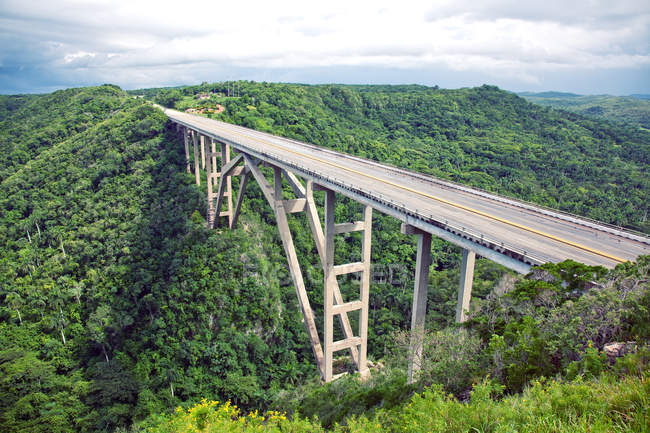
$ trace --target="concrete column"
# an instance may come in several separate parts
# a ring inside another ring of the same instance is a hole
[[[336,283],[336,276],[334,272],[334,217],[335,195],[334,191],[327,189],[325,192],[325,207],[324,254],[325,258],[324,267],[324,345],[324,375],[323,379],[326,383],[332,380],[333,372],[332,368],[333,360],[333,318],[334,286]]]
[[[315,186],[312,180],[306,180],[306,185],[303,187],[297,177],[290,172],[286,172],[286,176],[297,197],[305,197],[307,202],[305,208],[316,246],[323,269],[325,268],[325,255],[324,251],[325,245],[323,230],[314,199],[313,192]],[[341,314],[335,314],[339,319],[345,338],[348,339],[355,337],[347,314],[345,312]],[[333,279],[334,304],[339,305],[344,303],[336,278]],[[359,365],[359,355],[357,346],[350,346],[349,350],[354,363]],[[371,226],[371,219],[369,223]],[[370,227],[368,232],[370,233]]]
[[[208,216],[207,220],[209,228],[215,228],[215,218],[213,190],[213,185],[212,181],[213,173],[213,167],[211,163],[211,158],[207,158],[205,161],[206,165],[207,181],[207,212]],[[202,148],[205,154],[209,154],[209,146],[212,139],[208,137],[203,137],[203,144]]]
[[[461,272],[458,295],[458,301],[456,315],[456,323],[464,323],[467,319],[467,311],[469,311],[471,295],[475,262],[475,253],[466,249],[463,249],[463,255],[461,267]]]
[[[187,127],[182,127],[183,129],[184,143],[185,153],[186,163],[186,167],[187,173],[191,173],[190,162],[189,145],[190,133]]]
[[[246,164],[250,169],[253,176],[262,190],[267,191],[265,195],[274,209],[279,232],[282,239],[285,252],[288,260],[289,268],[297,293],[304,320],[311,342],[313,351],[322,377],[325,377],[323,366],[323,352],[318,334],[313,312],[310,305],[296,253],[283,204],[282,195],[282,170],[278,167],[274,167],[274,186],[272,190],[268,183],[257,166],[253,164],[250,158],[246,157]]]
[[[205,145],[206,137],[202,135],[200,135],[200,146],[201,152],[200,150],[201,158],[201,168],[205,170],[206,162],[206,154]]]
[[[361,338],[361,343],[359,353],[358,369],[361,376],[364,377],[368,376],[369,372],[367,365],[367,344],[368,322],[369,297],[370,279],[371,250],[372,216],[372,208],[366,204],[364,211],[364,227],[363,231],[361,260],[363,263],[363,271],[361,275],[360,294],[360,298],[362,306],[360,313],[359,328],[359,335]]]
[[[228,227],[232,227],[233,219],[232,191],[232,178],[229,174],[222,180],[226,181],[224,195],[227,201],[226,202],[227,209],[226,213],[228,218]],[[229,144],[221,143],[221,156],[222,172],[221,176],[224,176],[223,169],[231,160],[231,150]],[[222,212],[219,208],[216,212]]]
[[[246,167],[242,173],[237,199],[233,213],[232,223],[230,228],[233,229],[236,225],[240,214],[244,196],[245,191],[248,181],[250,172]]]
[[[195,177],[197,186],[200,186],[200,173],[199,158],[198,153],[199,151],[198,146],[199,148],[198,139],[198,132],[194,131],[192,132],[192,136],[194,159],[194,165]]]
[[[417,379],[417,375],[421,368],[423,355],[422,351],[426,313],[429,269],[431,262],[431,234],[425,232],[417,231],[418,241],[415,278],[411,325],[411,338],[409,350],[408,375],[408,383],[412,383]]]
[[[217,173],[217,169],[218,165],[217,164],[216,147],[215,140],[211,139],[210,138],[211,144],[211,164],[215,175],[213,178],[213,186],[217,184],[218,180],[216,173]]]

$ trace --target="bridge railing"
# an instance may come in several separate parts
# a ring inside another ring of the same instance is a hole
[[[520,248],[506,242],[496,240],[479,231],[444,220],[444,223],[436,219],[433,214],[426,214],[417,209],[411,209],[405,203],[396,201],[388,198],[379,193],[364,189],[346,182],[333,176],[326,176],[308,167],[263,151],[256,150],[255,153],[262,155],[269,160],[277,161],[297,171],[307,174],[315,180],[319,179],[336,185],[350,191],[364,196],[372,200],[381,202],[385,205],[418,219],[426,223],[434,225],[456,235],[491,249],[527,264],[536,265],[552,261],[550,257],[532,254],[526,250]]]
[[[352,155],[344,154],[347,158],[384,168],[400,174],[407,175],[422,182],[432,182],[444,187],[454,189],[514,206],[544,214],[589,227],[603,230],[612,234],[650,244],[650,236],[639,231],[600,221],[584,216],[577,215],[566,211],[508,196],[502,196],[478,187],[471,187],[455,182],[407,170],[388,163],[380,162]],[[284,138],[283,139],[326,153],[341,155],[341,152],[292,139]]]

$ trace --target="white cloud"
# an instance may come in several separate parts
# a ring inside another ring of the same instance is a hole
[[[183,2],[162,0],[127,1],[81,0],[53,1],[2,0],[0,9],[0,64],[14,66],[40,63],[44,67],[75,69],[101,77],[123,77],[122,85],[130,86],[141,79],[128,79],[131,72],[140,76],[185,77],[192,83],[192,70],[215,70],[214,79],[223,79],[238,68],[269,69],[344,67],[392,68],[405,70],[444,69],[485,75],[487,81],[495,77],[507,77],[521,83],[542,83],[548,71],[640,68],[650,66],[650,5],[645,1],[619,0],[615,2],[585,0],[566,3],[555,0],[529,2],[498,0],[484,2],[454,1],[435,1],[431,4],[419,1],[334,1],[318,3],[301,1],[209,2],[189,0]]]

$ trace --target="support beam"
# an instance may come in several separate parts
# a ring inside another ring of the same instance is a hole
[[[333,314],[336,315],[342,314],[353,311],[357,311],[362,309],[363,305],[361,299],[356,301],[348,302],[349,303],[338,304],[333,306]]]
[[[334,351],[338,351],[349,348],[350,347],[355,347],[361,344],[362,344],[362,339],[359,337],[353,337],[349,339],[340,340],[332,343],[332,350]]]
[[[336,225],[334,221],[334,204],[335,196],[334,191],[327,189],[325,193],[325,223],[323,252],[324,288],[324,368],[325,372],[324,381],[329,383],[333,378],[332,364],[333,360],[333,353],[339,350],[353,347],[358,350],[357,368],[362,377],[366,377],[369,373],[367,366],[367,330],[369,295],[370,257],[372,210],[368,205],[364,210],[364,221],[362,247],[362,262],[339,265],[334,265],[334,236],[336,232]],[[342,274],[352,272],[362,272],[360,286],[360,300],[343,304],[342,297],[336,301],[336,291],[340,292],[336,276]],[[347,311],[360,310],[359,325],[359,335],[355,337],[350,330],[349,336],[344,328],[345,340],[333,342],[333,321],[334,315],[339,315],[343,324],[347,319]],[[306,192],[312,188],[309,183]],[[341,305],[337,309],[336,305]]]
[[[356,222],[345,223],[335,224],[334,230],[336,234],[346,233],[364,230],[365,226],[365,221],[358,221]]]
[[[355,262],[351,263],[344,264],[336,265],[332,268],[335,275],[343,275],[357,272],[361,272],[365,270],[365,264],[362,262]]]
[[[187,173],[191,173],[190,162],[189,146],[190,134],[189,129],[186,127],[182,127],[183,131],[184,143],[185,152],[186,166]]]
[[[221,173],[221,177],[220,182],[225,179],[225,191],[227,194],[227,211],[229,212],[228,219],[228,227],[232,226],[232,179],[230,175],[224,173],[224,168],[227,167],[231,159],[231,152],[230,145],[223,143],[221,145],[221,162],[222,168]]]
[[[475,252],[463,248],[463,255],[461,267],[461,273],[459,286],[457,310],[456,313],[456,323],[464,323],[467,319],[467,312],[469,311],[472,287],[475,262]]]
[[[287,170],[283,170],[283,175],[284,173],[285,178],[293,190],[297,197],[305,197],[305,188],[295,174],[294,174]]]
[[[324,271],[324,369],[324,375],[323,379],[326,383],[332,380],[333,370],[333,355],[334,351],[333,344],[333,319],[334,313],[333,309],[334,301],[333,287],[336,281],[336,275],[334,271],[334,224],[335,193],[331,190],[325,190],[325,228],[324,232],[325,242],[324,248],[325,258],[323,265]]]
[[[215,224],[216,216],[216,212],[219,208],[214,209],[213,190],[213,184],[212,180],[213,174],[213,167],[211,163],[211,158],[204,159],[206,168],[207,178],[207,220],[208,228],[214,228]],[[203,153],[207,154],[209,150],[208,148],[209,144],[212,140],[206,137],[202,137],[203,141],[202,145]]]
[[[211,157],[211,162],[213,169],[215,173],[211,180],[213,182],[213,186],[216,186],[217,170],[217,161],[216,156],[217,158],[216,149],[216,141],[215,139],[211,139],[210,153]]]
[[[304,211],[306,204],[306,199],[304,198],[297,198],[299,199],[285,200],[284,199],[284,204],[286,212],[289,213],[296,213]]]
[[[366,377],[370,374],[367,365],[367,343],[369,303],[370,279],[371,251],[372,219],[372,208],[367,205],[364,208],[364,224],[361,253],[361,257],[364,268],[361,276],[360,289],[360,298],[362,306],[360,314],[359,325],[359,335],[362,341],[360,346],[358,367],[361,377]]]
[[[302,274],[293,242],[282,200],[282,172],[280,168],[274,167],[274,194],[275,199],[271,203],[275,211],[278,227],[283,243],[284,248],[289,264],[290,271],[298,297],[303,316],[314,354],[322,377],[326,375],[323,369],[324,361],[323,351],[320,342],[313,314],[306,291]],[[256,166],[249,167],[256,178],[263,176]]]
[[[267,180],[261,172],[258,166],[248,155],[243,155],[246,162],[246,166],[249,167],[251,173],[257,182],[260,188],[268,202],[273,206],[275,201],[274,196],[273,190]]]
[[[424,329],[426,314],[429,269],[431,262],[431,234],[426,232],[420,231],[411,226],[402,224],[402,232],[406,234],[417,234],[418,238],[416,265],[411,325],[411,334],[409,351],[408,374],[408,384],[412,383],[417,380],[418,373],[421,369],[422,361],[422,349],[424,334]]]
[[[236,226],[241,210],[244,195],[245,191],[250,175],[250,169],[246,166],[242,172],[242,175],[238,192],[236,204],[233,213],[232,223],[230,228],[232,229]]]
[[[205,148],[206,137],[205,136],[201,134],[200,136],[201,160],[201,168],[205,170],[206,164],[206,154],[207,152]]]
[[[219,212],[219,216],[228,216],[228,227],[232,227],[232,200],[231,196],[232,192],[231,183],[231,174],[240,162],[244,160],[244,154],[239,154],[235,158],[224,165],[222,160],[222,166],[219,178],[219,182],[217,192],[217,199],[215,209]],[[228,210],[224,212],[221,211],[221,207],[225,196],[227,202]],[[229,185],[231,189],[228,189]]]
[[[193,152],[194,154],[194,165],[195,177],[197,186],[200,186],[200,172],[199,167],[198,144],[198,132],[194,131],[192,131]]]
[[[235,158],[231,160],[227,163],[222,165],[220,175],[222,178],[232,176],[238,164],[242,162],[244,158],[244,154],[240,154],[235,157]]]
[[[304,188],[300,181],[293,173],[285,171],[285,175],[296,196],[305,198],[307,200],[305,209],[321,263],[324,269],[325,264],[324,243],[325,243],[323,230],[314,199],[313,194],[313,189],[315,185],[311,180],[307,180]],[[347,314],[338,315],[339,322],[343,330],[345,338],[351,338],[354,334]],[[337,280],[335,278],[333,287],[335,303],[339,305],[344,303]],[[356,347],[350,347],[350,354],[355,364],[359,364],[359,354]]]

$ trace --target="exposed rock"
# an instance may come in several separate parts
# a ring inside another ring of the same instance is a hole
[[[384,364],[380,361],[373,362],[372,360],[367,360],[367,365],[370,370],[374,370],[377,371],[381,370],[385,368]]]
[[[506,273],[501,278],[493,290],[494,293],[500,296],[513,290],[517,281],[519,281],[519,276]]]
[[[538,268],[533,268],[528,276],[529,279],[551,283],[557,280],[557,277],[548,271],[544,269]]]
[[[614,362],[616,358],[621,357],[628,353],[634,353],[637,349],[637,345],[635,341],[629,341],[627,342],[615,342],[609,343],[604,345],[603,350],[607,356],[610,363]]]

